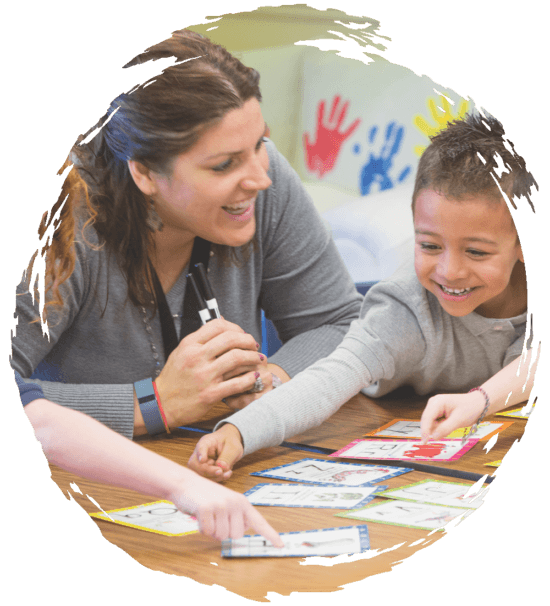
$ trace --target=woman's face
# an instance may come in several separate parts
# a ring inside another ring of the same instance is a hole
[[[180,235],[184,238],[199,236],[214,243],[236,247],[247,243],[253,238],[255,231],[255,204],[258,192],[272,185],[267,173],[269,162],[264,143],[266,127],[258,100],[252,97],[241,108],[229,111],[220,122],[206,131],[190,150],[176,157],[172,165],[170,174],[149,173],[151,188],[150,195],[164,224],[163,235]]]

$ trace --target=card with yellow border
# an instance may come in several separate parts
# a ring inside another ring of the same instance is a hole
[[[503,460],[498,460],[491,462],[483,464],[486,466],[497,467],[498,467],[501,465],[502,461]]]
[[[364,434],[364,437],[387,438],[408,438],[421,439],[420,425],[420,421],[401,419],[394,419],[394,420],[371,432]],[[481,440],[486,440],[512,425],[514,421],[502,422],[492,422],[486,421],[479,424],[477,431],[470,437]],[[459,428],[447,436],[446,439],[463,438],[465,431],[469,428]]]
[[[498,416],[510,417],[514,418],[523,419],[528,419],[535,406],[534,404],[530,410],[527,414],[523,414],[524,408],[527,408],[527,404],[525,407],[521,407],[516,409],[508,410],[495,413],[497,417]]]
[[[181,536],[198,532],[198,523],[195,517],[179,511],[171,501],[163,500],[136,506],[112,510],[101,513],[94,513],[88,514],[94,518],[133,528],[167,536]]]

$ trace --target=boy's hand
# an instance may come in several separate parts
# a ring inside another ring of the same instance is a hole
[[[473,425],[479,417],[484,407],[484,396],[478,391],[464,394],[440,394],[429,399],[421,417],[421,426],[422,444],[426,443],[431,439],[436,440],[444,438],[457,429]]]
[[[203,436],[196,445],[195,449],[188,462],[188,466],[199,474],[216,481],[223,481],[228,479],[232,474],[232,466],[243,457],[243,448],[242,439],[239,430],[233,425],[227,423],[214,433]]]
[[[228,538],[237,539],[243,536],[246,530],[250,528],[263,536],[276,547],[282,547],[284,544],[278,534],[271,526],[243,495],[200,477],[193,479],[192,489],[177,491],[169,498],[182,511],[195,515],[199,524],[200,532],[220,541]]]

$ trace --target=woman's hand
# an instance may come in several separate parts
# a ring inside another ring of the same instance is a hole
[[[230,396],[247,391],[253,387],[259,371],[255,369],[262,363],[255,339],[238,326],[223,319],[217,319],[206,324],[195,332],[185,337],[171,354],[159,376],[155,381],[163,409],[169,426],[174,427],[201,419],[215,403]]]
[[[224,398],[224,402],[231,410],[240,410],[272,389],[272,375],[268,368],[267,358],[264,354],[259,354],[259,361],[261,363],[254,368],[245,369],[249,372],[254,371],[259,372],[259,376],[253,387],[253,391],[248,390],[244,393],[240,393]],[[254,390],[257,383],[262,388],[258,391]]]
[[[243,449],[242,438],[238,429],[230,423],[226,423],[218,430],[201,438],[197,444],[194,451],[189,460],[188,465],[192,470],[210,479],[220,482],[228,479],[232,474],[232,466],[243,457]]]
[[[473,425],[481,415],[485,404],[485,398],[479,390],[463,394],[442,394],[431,397],[428,401],[421,418],[421,426],[422,444],[426,443],[431,439],[437,440],[444,438],[457,429]]]
[[[260,354],[261,362],[260,366],[255,369],[260,372],[260,377],[263,389],[253,393],[243,393],[234,395],[224,399],[224,403],[232,410],[239,410],[245,407],[265,394],[273,389],[273,374],[276,374],[283,383],[291,379],[283,369],[278,366],[273,364],[269,364],[266,357]]]

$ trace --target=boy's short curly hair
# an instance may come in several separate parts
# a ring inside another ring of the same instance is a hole
[[[419,162],[413,195],[413,208],[420,191],[429,188],[453,199],[463,199],[477,194],[502,199],[499,187],[509,198],[515,209],[513,197],[525,196],[534,212],[534,207],[530,197],[531,187],[538,186],[531,173],[527,171],[525,161],[515,152],[513,144],[503,136],[505,132],[501,123],[494,118],[473,114],[466,114],[463,119],[449,122],[446,128],[431,138],[431,142],[424,152]]]

